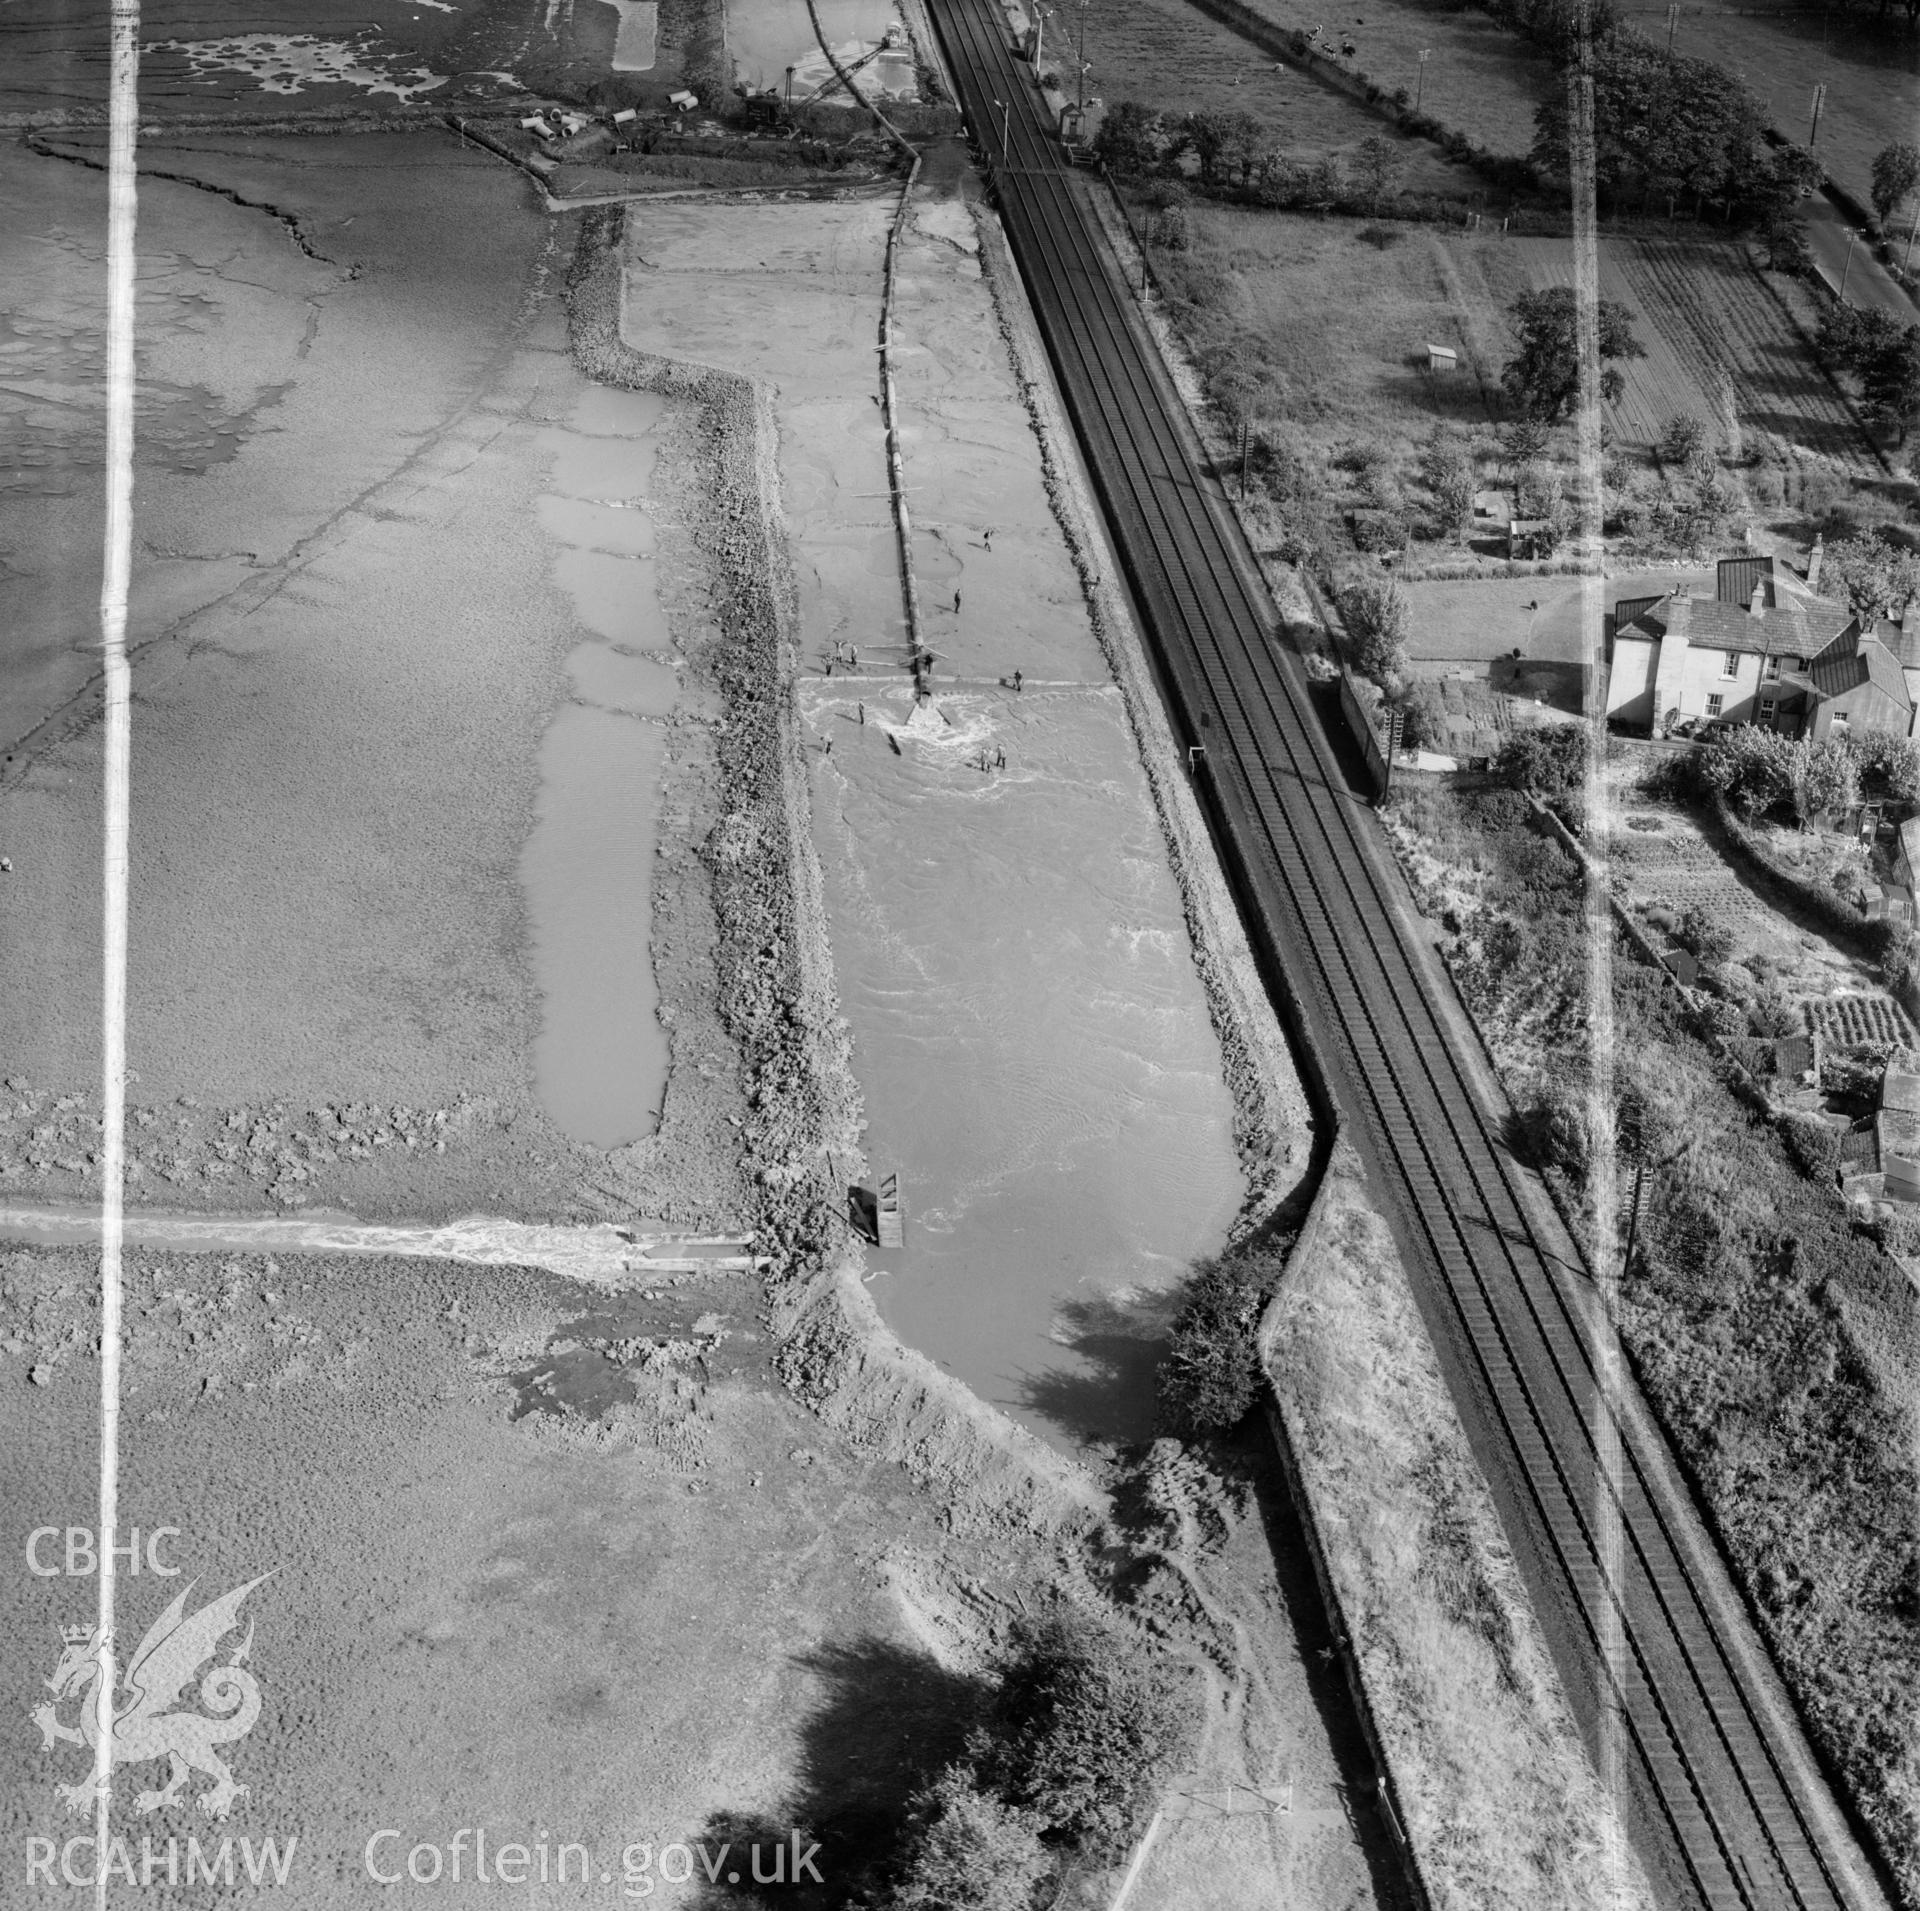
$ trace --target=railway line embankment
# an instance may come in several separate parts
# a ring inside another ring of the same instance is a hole
[[[1598,1745],[1656,1889],[1680,1902],[1829,1905],[1874,1903],[1880,1890],[1776,1684],[1650,1416],[1614,1379],[1617,1360],[1574,1247],[1535,1205],[1474,1088],[1467,1062],[1428,990],[1429,965],[1409,936],[1399,882],[1331,754],[1298,662],[1280,642],[1252,560],[1183,430],[1178,402],[1132,314],[1130,297],[1075,197],[1045,117],[985,0],[952,0],[937,16],[1083,446],[1153,635],[1159,672],[1182,742],[1204,751],[1214,824],[1271,977],[1286,975],[1331,1067],[1331,1090],[1386,1201],[1454,1398],[1499,1496],[1504,1525],[1582,1727]]]

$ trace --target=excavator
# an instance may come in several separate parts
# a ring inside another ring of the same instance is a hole
[[[826,82],[804,98],[793,101],[783,101],[778,93],[773,91],[750,97],[746,103],[752,117],[767,124],[784,125],[789,122],[793,110],[811,105],[824,98],[884,53],[898,50],[906,44],[905,34],[897,23],[890,25],[882,39],[855,59],[842,63],[840,70],[830,75]]]

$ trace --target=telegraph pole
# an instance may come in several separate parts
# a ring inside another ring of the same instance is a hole
[[[1668,28],[1667,53],[1672,56],[1679,12],[1678,0],[1670,0],[1667,19]]]
[[[1813,93],[1808,147],[1811,153],[1817,140],[1817,132],[1827,90],[1826,82],[1816,84]]]
[[[1419,64],[1416,90],[1415,113],[1419,113],[1423,98],[1425,70],[1431,55],[1431,49],[1421,49],[1418,55]]]

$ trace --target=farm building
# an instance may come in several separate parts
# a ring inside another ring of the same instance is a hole
[[[1790,1105],[1809,1101],[1809,1094],[1800,1091],[1817,1091],[1824,1050],[1823,1038],[1816,1032],[1779,1038],[1743,1037],[1729,1039],[1725,1045],[1728,1053],[1772,1096]],[[1811,1105],[1818,1106],[1818,1093],[1811,1093]]]
[[[1920,886],[1920,815],[1906,819],[1898,826],[1893,871],[1896,881],[1910,890]]]
[[[1609,633],[1608,717],[1626,724],[1665,731],[1684,720],[1759,724],[1816,737],[1847,728],[1910,735],[1920,686],[1920,653],[1908,661],[1905,633],[1883,620],[1869,633],[1849,607],[1817,594],[1822,549],[1816,544],[1805,578],[1771,556],[1739,557],[1718,564],[1714,598],[1696,598],[1684,584],[1659,597],[1623,599],[1614,606]]]
[[[1906,1047],[1896,1047],[1889,1053],[1876,1125],[1886,1198],[1920,1202],[1920,1053]]]

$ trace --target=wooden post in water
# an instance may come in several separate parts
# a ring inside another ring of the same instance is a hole
[[[876,1232],[878,1245],[882,1247],[903,1247],[903,1222],[900,1204],[897,1172],[886,1174],[880,1181],[876,1209]]]

